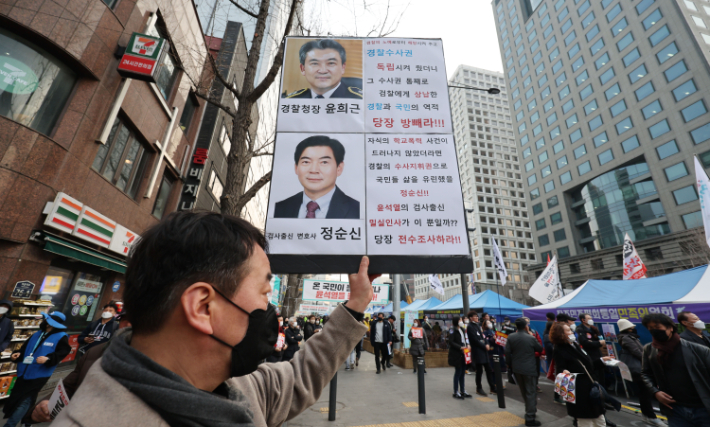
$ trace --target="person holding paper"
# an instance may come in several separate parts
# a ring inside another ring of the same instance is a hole
[[[118,311],[118,305],[114,302],[110,302],[104,306],[100,318],[88,325],[80,335],[78,339],[78,344],[83,345],[79,350],[80,354],[84,354],[91,348],[95,346],[108,341],[119,328],[118,322],[114,319]]]
[[[467,314],[469,322],[466,330],[469,342],[472,348],[471,354],[472,358],[471,367],[476,369],[476,394],[487,397],[487,393],[483,390],[482,381],[483,372],[485,371],[487,381],[491,395],[496,393],[496,387],[492,371],[488,361],[488,352],[490,349],[479,323],[479,314],[475,311],[471,311]]]
[[[465,328],[465,324],[458,315],[452,318],[453,328],[450,332],[449,338],[448,365],[455,367],[454,380],[454,389],[453,398],[457,399],[472,398],[473,396],[468,393],[465,388],[466,352],[470,352],[471,348],[469,344]]]
[[[5,402],[3,409],[7,421],[4,427],[15,427],[33,405],[39,392],[48,381],[59,363],[69,354],[71,350],[65,330],[66,316],[61,312],[55,311],[50,313],[42,313],[44,319],[40,326],[40,330],[34,333],[22,346],[19,351],[12,354],[11,359],[17,366],[17,380],[9,398]]]
[[[413,364],[413,372],[417,373],[417,358],[425,358],[425,353],[428,348],[428,342],[425,330],[421,327],[418,319],[414,319],[413,322],[412,327],[409,332],[408,337],[410,341],[410,355],[412,356]],[[426,373],[426,369],[424,369],[424,373]]]
[[[370,333],[370,339],[373,346],[377,369],[376,374],[381,374],[380,365],[382,365],[382,370],[386,370],[389,356],[389,347],[392,343],[392,330],[389,322],[384,320],[384,314],[380,312],[376,321],[371,324]]]

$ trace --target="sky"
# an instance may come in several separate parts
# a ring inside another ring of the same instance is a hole
[[[436,38],[441,38],[443,42],[447,72],[449,78],[459,65],[463,64],[498,72],[503,71],[491,1],[486,0],[390,0],[390,14],[402,16],[400,22],[395,32],[387,37]],[[321,34],[364,36],[376,23],[381,23],[386,11],[384,5],[386,0],[336,0],[334,1],[304,2],[306,21],[309,17],[322,16],[333,17],[326,22],[321,19],[322,30]],[[368,10],[363,10],[363,3],[370,1],[374,4]]]

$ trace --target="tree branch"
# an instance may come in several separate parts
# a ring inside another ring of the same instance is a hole
[[[255,13],[247,9],[239,4],[237,0],[229,0],[230,2],[231,3],[248,15],[254,18],[258,18],[258,15]]]
[[[254,102],[258,100],[261,96],[270,86],[274,81],[281,67],[283,60],[285,49],[285,38],[290,33],[294,18],[296,14],[296,7],[299,0],[292,0],[288,20],[284,31],[284,35],[280,44],[278,52],[274,59],[272,66],[266,76],[252,92],[247,95],[248,100]]]
[[[242,194],[239,198],[238,204],[240,212],[250,199],[251,200],[255,195],[258,191],[271,181],[272,176],[272,172],[270,171],[264,175],[257,181],[246,191]]]
[[[202,93],[198,91],[194,91],[195,95],[200,98],[213,105],[221,109],[232,118],[236,118],[236,112],[232,112],[231,107],[225,105]]]
[[[217,78],[222,84],[225,88],[234,94],[234,95],[238,100],[241,95],[241,93],[237,86],[227,81],[220,71],[216,62],[212,55],[208,55],[208,57],[214,73]]]
[[[271,152],[263,152],[259,153],[256,153],[252,155],[252,157],[269,156],[273,155],[273,153]]]

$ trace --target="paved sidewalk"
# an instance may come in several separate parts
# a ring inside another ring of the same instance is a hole
[[[514,399],[506,399],[506,409],[499,409],[495,394],[485,398],[475,395],[475,375],[466,375],[466,389],[476,397],[462,400],[452,398],[454,368],[430,368],[426,377],[426,415],[418,414],[417,376],[412,371],[395,367],[377,375],[373,355],[363,351],[359,366],[353,371],[345,371],[344,366],[338,372],[337,415],[334,422],[328,422],[329,386],[324,389],[318,402],[299,416],[288,423],[288,427],[323,426],[367,426],[408,427],[465,426],[502,427],[524,425],[524,404]],[[538,410],[538,419],[545,425],[557,421],[560,417]]]

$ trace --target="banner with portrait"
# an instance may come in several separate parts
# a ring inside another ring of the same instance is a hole
[[[470,273],[473,268],[466,228],[463,200],[454,139],[442,42],[438,39],[354,38],[323,39],[303,37],[288,37],[286,43],[281,83],[272,178],[265,231],[269,245],[272,270],[277,273],[334,273],[356,270],[362,255],[370,256],[370,273]]]

